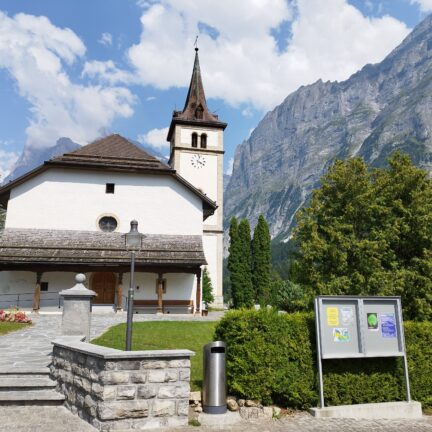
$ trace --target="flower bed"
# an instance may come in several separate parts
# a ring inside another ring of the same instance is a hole
[[[26,315],[26,313],[17,309],[10,309],[8,310],[0,310],[0,322],[7,322],[26,323],[28,324],[32,322],[30,318]]]

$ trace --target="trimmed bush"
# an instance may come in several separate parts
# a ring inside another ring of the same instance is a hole
[[[315,344],[315,327],[313,314],[308,313],[280,314],[272,310],[240,310],[227,313],[216,327],[215,338],[227,342],[227,375],[229,392],[243,398],[260,400],[265,404],[275,403],[283,406],[295,408],[305,408],[318,405],[318,383]],[[389,358],[385,359],[323,360],[325,400],[327,405],[380,402],[403,400],[405,396],[403,377],[402,362],[400,358]],[[426,406],[432,406],[432,324],[407,322],[405,328],[412,397]]]

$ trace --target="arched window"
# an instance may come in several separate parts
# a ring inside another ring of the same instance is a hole
[[[207,148],[207,135],[205,134],[201,134],[200,140],[200,144],[201,148]]]
[[[192,147],[198,147],[198,137],[197,133],[193,132],[195,133],[192,133]]]
[[[197,119],[202,119],[203,117],[203,110],[204,112],[202,105],[199,105],[196,110],[195,113],[196,120]]]

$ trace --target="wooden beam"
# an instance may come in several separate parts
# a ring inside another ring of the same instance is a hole
[[[76,273],[99,272],[103,272],[128,273],[130,270],[130,264],[126,265],[115,265],[109,264],[105,265],[91,264],[82,264],[78,263],[74,264],[56,263],[0,263],[0,271],[28,271],[45,273],[46,272],[67,272]],[[176,265],[150,265],[148,266],[137,264],[135,268],[135,272],[150,273],[181,273],[196,274],[199,265],[194,264],[182,266]]]
[[[201,315],[201,268],[200,271],[196,273],[197,280],[196,293],[195,312]]]
[[[122,308],[122,303],[123,283],[123,273],[118,273],[118,280],[116,296],[116,304],[117,310],[123,309]]]
[[[158,286],[157,293],[158,299],[157,310],[157,314],[163,314],[163,275],[164,274],[160,273],[158,275]]]
[[[41,282],[42,272],[37,272],[36,275],[36,283],[34,292],[33,305],[33,310],[36,311],[40,309],[40,286]]]

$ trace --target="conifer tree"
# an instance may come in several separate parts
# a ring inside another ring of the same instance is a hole
[[[263,307],[270,303],[271,297],[271,285],[270,281],[271,267],[271,239],[268,225],[263,215],[260,215],[256,227],[255,226],[252,247],[252,278],[255,295],[255,300]]]
[[[232,216],[230,223],[230,227],[229,231],[230,241],[229,251],[228,262],[227,266],[230,274],[231,290],[231,295],[234,308],[238,307],[243,302],[241,290],[240,286],[239,271],[239,257],[240,253],[239,249],[238,232],[238,223],[236,218]]]
[[[245,219],[240,221],[238,228],[238,253],[239,258],[237,283],[238,285],[237,291],[241,291],[240,300],[235,307],[251,307],[254,303],[254,291],[252,281],[252,277],[251,246],[250,223]]]
[[[214,302],[213,289],[212,282],[210,276],[206,267],[205,267],[203,271],[203,278],[202,299],[205,305],[205,308],[208,309],[208,304]]]

